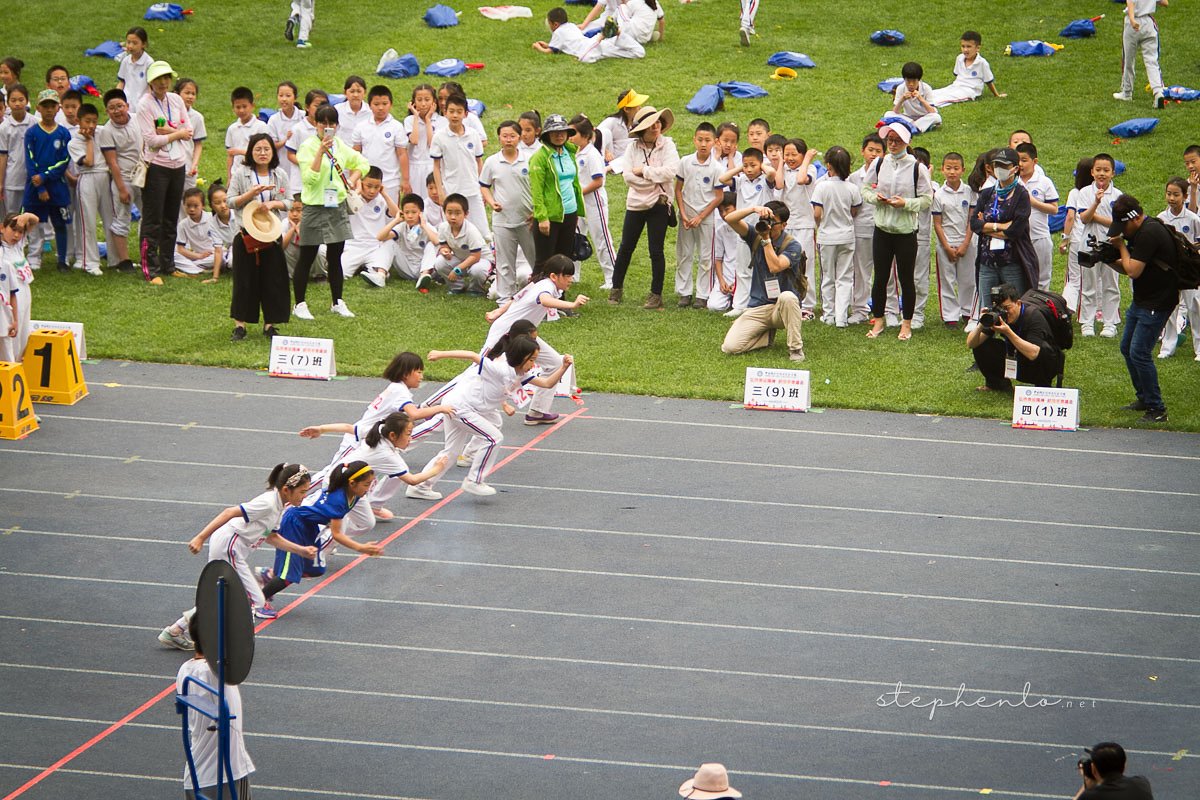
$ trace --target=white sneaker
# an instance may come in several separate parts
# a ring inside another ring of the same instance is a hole
[[[1095,332],[1094,327],[1090,326],[1081,328],[1081,335],[1084,337],[1091,337],[1095,336]]]
[[[924,325],[923,319],[915,318],[911,322],[911,328],[914,330],[918,330],[923,329]]]
[[[1174,353],[1171,351],[1160,350],[1160,352],[1156,358],[1162,359],[1166,359],[1172,357]]]
[[[749,46],[751,33],[747,27],[741,27],[739,30],[739,38],[742,46]]]
[[[381,271],[368,268],[364,270],[361,274],[365,281],[376,287],[381,288],[385,285],[385,274]]]
[[[728,311],[724,312],[723,316],[731,318],[736,318],[740,316],[744,313],[744,309],[731,309]]]
[[[1113,93],[1112,97],[1117,100],[1124,101],[1132,101],[1132,93],[1126,93],[1122,91],[1117,92]]]
[[[103,275],[101,268],[97,265],[90,265],[83,270],[89,275],[99,277]]]
[[[885,323],[886,327],[898,327],[900,324],[900,320],[899,316],[892,314],[885,314]]]
[[[1117,331],[1115,325],[1109,324],[1103,326],[1099,336],[1106,338],[1115,338],[1117,335]]]
[[[351,318],[355,317],[346,304],[345,301],[341,299],[331,306],[331,312],[345,318]]]
[[[406,491],[406,497],[412,499],[420,499],[433,501],[442,499],[442,494],[423,485],[418,484],[409,486]]]
[[[292,313],[296,318],[303,320],[313,320],[314,318],[309,309],[306,302],[300,302],[294,306]]]
[[[456,461],[456,465],[461,468],[468,468],[472,465],[473,461],[471,457],[464,455],[459,455]]]
[[[462,490],[470,494],[478,496],[491,496],[496,494],[497,490],[489,485],[484,483],[478,483],[465,478],[461,485]]]

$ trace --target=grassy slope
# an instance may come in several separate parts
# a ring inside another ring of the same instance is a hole
[[[1005,100],[988,99],[947,110],[945,128],[919,138],[937,159],[950,148],[971,156],[1003,141],[1018,126],[1033,131],[1044,165],[1065,198],[1076,158],[1107,149],[1130,166],[1118,184],[1157,211],[1165,178],[1182,170],[1181,150],[1196,137],[1199,104],[1171,107],[1154,135],[1114,145],[1106,127],[1133,116],[1154,114],[1144,93],[1133,106],[1109,99],[1119,80],[1120,5],[1064,0],[1053,7],[1029,0],[1008,2],[1004,19],[997,18],[992,3],[969,0],[908,3],[902,13],[874,2],[847,0],[812,16],[813,5],[770,0],[759,14],[759,38],[751,49],[736,47],[736,3],[708,0],[684,6],[667,0],[667,41],[651,47],[647,59],[586,65],[533,54],[527,43],[547,36],[541,20],[552,2],[533,0],[534,19],[500,23],[483,19],[470,3],[459,3],[463,25],[432,32],[419,19],[425,3],[359,0],[354,18],[319,4],[312,51],[298,51],[281,39],[283,0],[209,0],[188,23],[152,24],[150,52],[198,81],[212,140],[202,171],[211,178],[224,170],[219,144],[231,116],[226,99],[233,85],[247,83],[272,107],[278,80],[335,90],[349,72],[370,76],[379,53],[388,47],[414,52],[423,65],[450,55],[487,63],[486,69],[461,76],[469,94],[488,103],[487,128],[526,109],[603,117],[619,88],[633,85],[677,112],[676,142],[685,153],[697,119],[682,109],[699,85],[729,79],[753,80],[771,90],[769,100],[729,102],[725,112],[708,119],[767,117],[777,130],[801,135],[820,150],[839,143],[853,150],[887,103],[874,85],[909,60],[921,61],[933,86],[948,82],[960,32],[978,28]],[[783,348],[744,358],[722,357],[717,349],[728,321],[695,311],[641,312],[634,301],[612,310],[597,296],[598,268],[586,264],[582,289],[599,299],[578,318],[546,329],[560,351],[576,353],[585,389],[739,400],[746,365],[786,366]],[[238,346],[228,344],[229,283],[214,288],[177,280],[157,290],[115,273],[100,280],[42,272],[34,289],[36,317],[83,320],[93,356],[249,367],[264,367],[269,346],[257,336]],[[1005,417],[1008,403],[972,392],[978,377],[962,374],[969,359],[960,337],[935,326],[903,346],[892,340],[867,342],[859,329],[837,331],[812,323],[804,328],[817,405]],[[287,326],[294,334],[335,337],[340,371],[374,375],[397,349],[474,345],[481,336],[485,301],[417,295],[396,285],[374,292],[355,280],[346,295],[358,318],[347,322],[319,313],[317,322]],[[36,85],[47,64],[60,61],[108,86],[116,64],[82,57],[82,50],[139,22],[145,1],[115,0],[102,4],[62,3],[70,19],[86,13],[90,24],[49,31],[40,3],[14,6],[0,18],[0,37],[28,63],[26,81]],[[1082,388],[1084,424],[1121,425],[1130,417],[1112,410],[1132,398],[1117,343],[1097,338],[1080,343],[1069,355],[1068,384]],[[1175,429],[1200,431],[1200,369],[1185,347],[1159,370]],[[1095,39],[1071,42],[1053,59],[1004,58],[1003,44],[1013,38],[1053,38],[1066,21],[1098,12],[1108,11]],[[1173,6],[1162,14],[1164,66],[1168,82],[1200,87],[1200,67],[1187,58],[1182,13]],[[819,65],[790,83],[770,82],[766,56],[781,49],[804,51]],[[910,38],[907,46],[887,50],[867,43],[871,30],[898,27]],[[626,284],[634,300],[648,283],[648,261],[640,254]],[[613,228],[619,230],[623,195],[618,180],[611,187]],[[386,81],[401,99],[419,81]],[[448,377],[453,367],[434,367],[430,377]]]

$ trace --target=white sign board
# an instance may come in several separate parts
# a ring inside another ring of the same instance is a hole
[[[1079,393],[1077,389],[1019,386],[1015,389],[1013,407],[1012,426],[1018,428],[1074,431],[1078,429],[1079,406]]]
[[[75,343],[75,348],[81,361],[87,360],[86,342],[83,323],[33,320],[31,324],[31,331],[55,329],[60,330],[71,330]]]
[[[275,377],[328,380],[337,374],[334,353],[334,343],[332,339],[328,339],[282,336],[274,336],[272,340],[268,372],[271,377]]]
[[[576,383],[575,367],[572,363],[566,370],[555,388],[555,397],[574,397],[579,395],[580,391]]]
[[[744,407],[748,409],[792,411],[808,411],[811,405],[810,394],[810,373],[806,370],[796,370],[747,367],[746,374],[744,396]]]

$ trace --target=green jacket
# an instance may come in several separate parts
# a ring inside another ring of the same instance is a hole
[[[532,199],[534,220],[538,222],[545,220],[558,223],[563,222],[564,214],[562,200],[559,189],[558,176],[551,156],[552,148],[545,145],[536,151],[529,161],[529,176]],[[577,172],[573,185],[576,201],[577,213],[580,218],[585,217],[582,192]],[[576,145],[566,142],[564,148],[574,160],[578,150]]]

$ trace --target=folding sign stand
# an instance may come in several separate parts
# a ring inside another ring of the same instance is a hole
[[[226,561],[212,561],[204,568],[197,589],[196,610],[199,620],[197,642],[210,667],[217,676],[217,684],[215,688],[190,676],[185,679],[180,693],[176,697],[176,712],[182,716],[182,735],[194,796],[199,800],[223,800],[226,786],[230,800],[238,800],[230,757],[230,713],[225,697],[226,686],[239,684],[245,680],[253,661],[254,643],[253,622],[247,597],[235,569]],[[215,797],[201,793],[192,750],[188,710],[195,711],[215,723],[218,736],[217,780]],[[195,695],[188,692],[193,686],[200,690]]]

